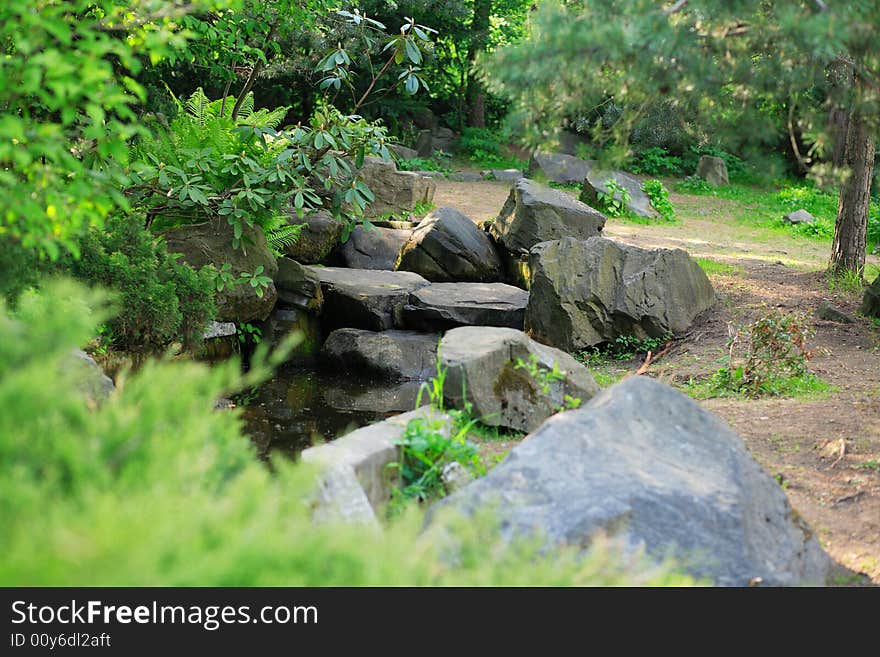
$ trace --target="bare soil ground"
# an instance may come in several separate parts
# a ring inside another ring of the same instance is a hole
[[[855,318],[851,325],[814,319],[811,370],[834,388],[829,393],[811,397],[758,399],[722,398],[704,400],[699,403],[726,420],[741,435],[758,461],[783,484],[793,507],[808,521],[825,547],[838,562],[880,584],[880,329],[855,313],[861,298],[857,293],[831,289],[823,273],[831,244],[797,237],[732,220],[736,203],[708,197],[672,194],[681,223],[644,225],[608,220],[606,236],[642,247],[685,248],[693,257],[708,258],[730,266],[724,273],[709,274],[721,301],[689,330],[667,355],[651,367],[650,374],[676,385],[709,376],[723,365],[729,324],[740,326],[775,308],[812,311],[826,300]],[[509,192],[509,183],[495,182],[459,183],[439,180],[435,204],[454,206],[476,221],[494,218]],[[639,362],[613,363],[616,375],[625,375],[637,369]],[[508,441],[486,445],[486,451],[495,456],[512,446]]]

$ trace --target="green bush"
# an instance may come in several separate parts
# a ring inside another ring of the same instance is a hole
[[[478,128],[468,127],[463,130],[458,142],[458,150],[461,155],[471,157],[477,155],[489,155],[502,156],[501,139],[498,133],[487,128]]]
[[[465,128],[458,142],[458,154],[465,157],[477,167],[488,169],[504,169],[509,168],[524,169],[527,163],[514,156],[505,155],[502,146],[504,140],[501,134],[497,131],[486,128]]]
[[[674,207],[669,198],[669,192],[660,180],[645,180],[641,187],[649,198],[652,206],[659,212],[664,221],[674,221],[676,217]]]
[[[107,219],[105,229],[92,229],[79,242],[80,259],[66,258],[60,264],[76,278],[91,285],[98,285],[119,292],[118,313],[109,320],[107,326],[109,337],[115,346],[126,349],[157,349],[177,340],[191,346],[199,342],[205,327],[215,313],[213,272],[208,268],[197,271],[168,252],[165,244],[143,227],[143,218],[121,215]]]
[[[651,147],[637,154],[631,165],[632,170],[636,173],[647,175],[660,175],[679,176],[684,173],[682,157],[670,155],[665,148],[659,147]]]
[[[495,524],[484,520],[457,523],[454,532],[420,532],[419,517],[410,517],[379,532],[363,527],[313,523],[308,499],[314,489],[314,472],[284,459],[274,462],[272,472],[257,460],[253,446],[243,434],[239,410],[214,411],[215,398],[259,380],[249,373],[244,381],[234,361],[208,368],[193,362],[150,361],[96,408],[78,390],[85,370],[71,366],[71,349],[87,340],[107,314],[99,297],[69,283],[46,285],[40,294],[25,294],[14,317],[0,307],[0,476],[0,554],[0,586],[248,586],[459,585],[682,584],[691,581],[636,560],[623,561],[607,548],[595,548],[585,557],[574,551],[540,550],[536,542],[502,545]],[[262,377],[268,372],[257,356],[255,370]]]

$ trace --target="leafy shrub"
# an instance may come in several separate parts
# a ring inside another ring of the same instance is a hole
[[[638,338],[634,336],[618,336],[615,340],[575,353],[574,357],[583,363],[588,364],[610,360],[630,360],[640,353],[655,352],[669,342],[673,338],[671,334],[655,338]]]
[[[632,170],[636,173],[648,175],[663,175],[678,176],[683,174],[683,162],[681,157],[670,155],[665,148],[659,147],[652,147],[646,149],[638,154],[631,165]]]
[[[613,179],[609,179],[605,184],[607,192],[598,191],[597,196],[597,200],[598,210],[613,218],[621,217],[626,214],[628,204],[631,200],[629,192]]]
[[[491,169],[524,169],[527,163],[517,157],[505,155],[502,146],[502,138],[499,132],[485,128],[465,128],[458,142],[459,154],[466,157],[477,167]]]
[[[458,142],[458,149],[460,154],[472,158],[477,155],[486,156],[501,156],[502,152],[500,136],[494,131],[487,128],[478,128],[468,127],[463,130]]]
[[[402,487],[393,491],[394,496],[392,506],[393,511],[401,508],[401,504],[409,500],[428,501],[444,497],[447,493],[442,476],[443,468],[452,463],[459,463],[476,476],[483,476],[486,472],[475,444],[467,439],[471,424],[449,426],[450,422],[442,417],[434,418],[427,417],[411,419],[397,444],[401,450],[399,460],[389,466],[400,471]]]
[[[447,174],[452,171],[450,164],[451,155],[438,150],[432,158],[414,158],[411,160],[401,160],[398,164],[398,169],[408,171],[435,171]]]
[[[728,342],[729,356],[728,368],[719,372],[720,377],[726,378],[726,387],[755,397],[764,394],[775,394],[774,390],[779,388],[779,381],[809,376],[807,361],[813,356],[805,344],[812,333],[808,313],[797,313],[787,314],[774,310],[752,323],[733,332]],[[740,365],[735,365],[735,346],[742,342],[747,343],[746,359]]]
[[[655,179],[642,182],[641,188],[647,195],[651,201],[651,205],[659,212],[664,221],[675,221],[675,211],[673,205],[670,200],[668,191],[661,181]]]
[[[694,175],[692,175],[676,182],[675,186],[676,192],[690,194],[703,195],[712,194],[715,190],[708,182]]]
[[[92,229],[79,242],[80,259],[67,258],[61,265],[75,277],[91,285],[98,285],[120,292],[118,313],[108,321],[109,334],[115,346],[126,349],[160,348],[176,340],[191,346],[200,341],[204,329],[216,311],[213,300],[213,274],[208,267],[197,271],[168,252],[164,243],[144,228],[141,217],[119,215],[108,219],[104,230]]]
[[[165,229],[222,215],[234,229],[234,243],[237,247],[245,226],[259,226],[268,233],[283,227],[290,204],[301,218],[309,210],[327,206],[335,216],[355,222],[373,199],[372,191],[355,173],[366,155],[376,155],[389,162],[391,155],[385,143],[386,129],[368,122],[359,116],[346,116],[330,105],[319,105],[308,124],[285,130],[275,130],[288,108],[253,111],[253,97],[249,95],[238,118],[232,119],[232,99],[210,101],[199,88],[184,104],[169,128],[159,126],[152,137],[141,140],[132,151],[131,184],[125,192],[157,228]]]
[[[274,474],[258,462],[252,444],[244,437],[238,410],[214,411],[216,397],[258,381],[250,372],[244,380],[234,361],[208,368],[192,362],[149,362],[97,408],[80,393],[82,370],[70,366],[70,351],[87,340],[107,315],[98,297],[68,283],[45,286],[43,293],[25,295],[14,318],[0,307],[0,406],[0,516],[5,521],[0,537],[0,586],[253,586],[456,585],[687,584],[691,580],[637,560],[624,561],[608,547],[592,549],[586,558],[574,550],[541,550],[537,542],[501,543],[496,523],[485,517],[452,524],[456,532],[422,531],[418,517],[408,518],[380,533],[360,526],[313,523],[308,499],[314,489],[314,472],[284,459],[273,463]],[[255,359],[255,373],[267,374]]]

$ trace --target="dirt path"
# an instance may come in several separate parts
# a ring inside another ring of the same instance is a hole
[[[771,475],[781,481],[794,508],[808,521],[829,553],[848,568],[866,574],[880,585],[880,329],[856,314],[859,295],[831,289],[821,272],[827,261],[830,245],[736,222],[730,219],[733,202],[711,198],[673,194],[672,200],[682,221],[677,224],[639,225],[610,220],[606,228],[606,236],[643,247],[685,248],[695,257],[709,258],[730,266],[722,273],[709,275],[722,301],[693,327],[669,355],[652,367],[651,374],[674,384],[707,377],[721,366],[730,324],[740,326],[775,308],[812,311],[826,300],[856,318],[852,325],[814,319],[812,371],[834,387],[829,394],[810,398],[746,400],[740,399],[711,399],[699,402],[731,424]],[[434,203],[455,206],[476,221],[495,217],[509,192],[509,183],[495,182],[458,183],[440,180]],[[633,370],[639,363],[620,363],[620,372]]]

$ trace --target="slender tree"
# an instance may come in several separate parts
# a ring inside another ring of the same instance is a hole
[[[479,54],[485,51],[489,39],[490,19],[492,12],[493,0],[474,0],[474,6],[473,17],[470,30],[471,34],[468,52],[468,63],[473,66]],[[469,75],[466,94],[468,110],[468,124],[472,127],[486,127],[485,108],[485,91],[482,83],[478,76]]]

